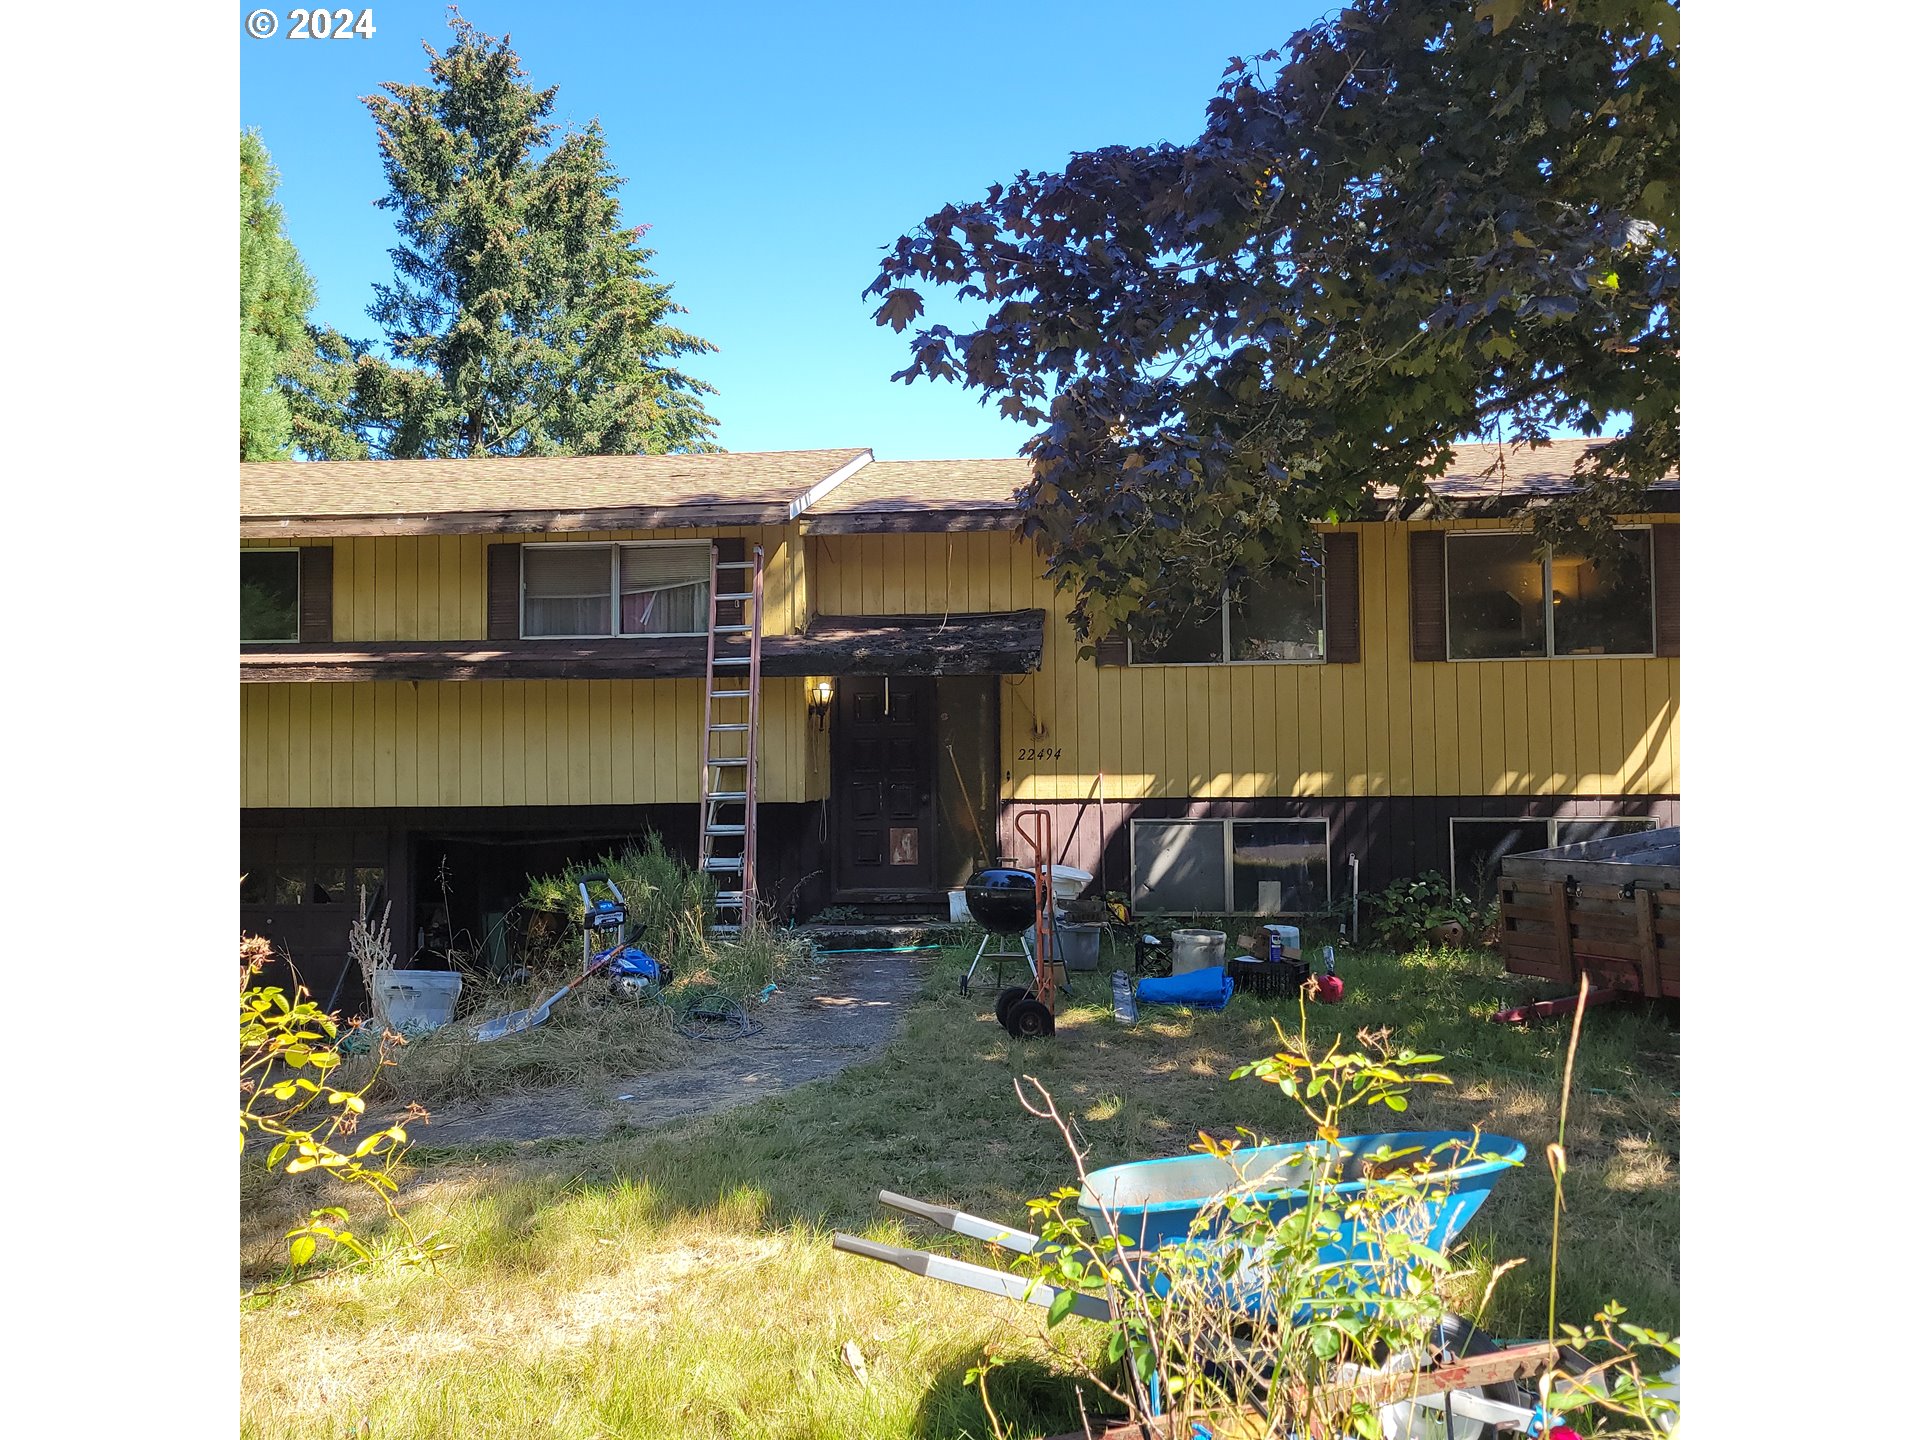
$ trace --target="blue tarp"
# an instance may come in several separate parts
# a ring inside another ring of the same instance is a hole
[[[1136,999],[1143,1004],[1179,1005],[1212,1010],[1224,1009],[1233,991],[1233,984],[1224,967],[1207,967],[1171,977],[1140,979],[1135,986]]]

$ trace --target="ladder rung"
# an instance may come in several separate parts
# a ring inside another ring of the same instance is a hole
[[[720,801],[744,801],[746,797],[746,791],[713,791],[708,794],[707,798],[709,802]]]
[[[744,767],[749,763],[747,757],[722,757],[710,756],[706,762],[711,766]]]
[[[737,909],[741,908],[744,897],[743,892],[737,891],[716,891],[714,898],[716,906]]]
[[[752,601],[755,597],[752,592],[742,592],[738,593],[728,593],[718,594],[713,598],[720,603]]]
[[[744,824],[708,824],[707,829],[708,836],[744,836],[746,828]]]
[[[717,561],[714,567],[717,570],[751,570],[755,568],[757,562],[750,560],[743,561]]]
[[[713,627],[713,633],[718,634],[750,634],[754,627],[744,624],[739,625],[723,625]]]
[[[751,665],[751,656],[715,656],[713,664],[717,666],[725,665],[742,666]]]
[[[729,723],[708,724],[707,729],[711,732],[725,732],[730,733],[748,731],[751,727],[746,723]]]
[[[702,868],[708,871],[739,871],[744,866],[744,857],[707,856],[703,861]]]

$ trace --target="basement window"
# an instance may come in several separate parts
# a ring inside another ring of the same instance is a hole
[[[710,609],[711,547],[708,542],[643,542],[613,545],[529,544],[522,548],[522,635],[529,638],[590,638],[706,635]]]
[[[1449,533],[1446,540],[1446,587],[1448,654],[1452,660],[1601,656],[1651,656],[1654,652],[1654,611],[1650,528],[1636,527],[1621,531],[1627,546],[1626,562],[1603,574],[1588,558],[1551,550],[1541,557],[1530,534],[1486,531]]]
[[[1556,818],[1490,817],[1455,817],[1450,820],[1451,884],[1455,892],[1472,896],[1478,904],[1490,902],[1496,894],[1500,863],[1506,856],[1655,828],[1653,817]]]
[[[1219,604],[1193,615],[1156,648],[1135,644],[1130,649],[1130,663],[1170,665],[1192,664],[1320,662],[1325,656],[1325,591],[1321,550],[1317,544],[1305,557],[1305,567],[1296,576],[1268,576],[1248,580]]]
[[[1143,912],[1206,915],[1292,915],[1317,912],[1325,907],[1330,885],[1328,827],[1326,819],[1274,819],[1137,820],[1130,823],[1134,905]]]
[[[242,642],[296,642],[299,638],[299,550],[295,548],[243,550],[240,556],[240,617]]]

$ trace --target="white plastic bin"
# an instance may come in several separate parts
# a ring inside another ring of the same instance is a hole
[[[1048,868],[1052,883],[1055,902],[1063,904],[1077,898],[1090,885],[1093,878],[1091,873],[1074,867],[1054,865]]]
[[[445,971],[396,970],[389,972],[382,983],[390,1023],[396,1028],[411,1024],[417,1028],[434,1029],[449,1023],[453,1017],[455,1006],[462,989],[462,978],[458,973]]]
[[[1263,928],[1268,944],[1268,954],[1260,958],[1272,961],[1283,959],[1297,960],[1301,958],[1301,938],[1298,926],[1267,924]]]

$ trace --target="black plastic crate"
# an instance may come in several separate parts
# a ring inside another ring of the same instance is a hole
[[[1237,993],[1248,993],[1261,998],[1294,998],[1310,976],[1307,962],[1286,960],[1260,961],[1247,958],[1235,958],[1228,962],[1227,970]]]

